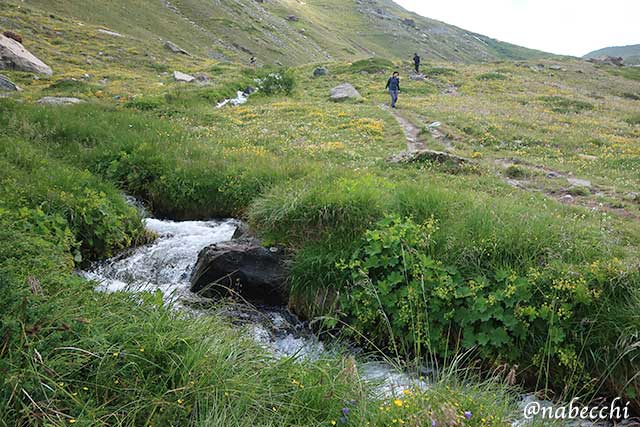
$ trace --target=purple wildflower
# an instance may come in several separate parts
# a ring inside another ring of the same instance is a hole
[[[344,407],[342,410],[343,415],[346,417],[348,416],[350,411],[348,407]]]
[[[468,411],[467,410],[464,414],[465,418],[468,420],[470,420],[472,417],[472,412]]]
[[[432,427],[436,427],[437,425],[436,421],[435,420],[431,420],[431,425]]]

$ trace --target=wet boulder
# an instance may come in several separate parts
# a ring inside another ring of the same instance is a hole
[[[287,271],[285,264],[284,251],[279,248],[266,248],[262,246],[254,239],[242,239],[211,245],[200,252],[190,280],[190,290],[202,296],[210,298],[231,297],[237,297],[253,303],[274,306],[286,305],[288,301],[288,292],[285,286]]]

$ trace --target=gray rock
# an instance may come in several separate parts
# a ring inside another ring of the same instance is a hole
[[[296,15],[289,15],[288,17],[287,15],[287,20],[294,22],[295,22],[299,21],[299,17]]]
[[[407,18],[408,19],[403,19],[402,23],[410,27],[415,28],[416,26],[415,20]]]
[[[210,81],[210,76],[205,73],[196,73],[195,76],[194,76],[197,81],[201,83],[206,83]]]
[[[624,66],[624,60],[622,57],[604,56],[599,56],[601,57],[593,58],[589,58],[587,61],[592,63],[606,65],[610,65],[617,66],[621,67]]]
[[[474,162],[467,158],[459,156],[454,154],[427,149],[419,149],[421,150],[406,151],[393,155],[388,161],[392,163],[411,163],[428,161],[432,161],[438,163],[452,163],[458,165],[471,164]]]
[[[582,179],[574,178],[568,178],[567,181],[574,186],[578,187],[582,187],[591,188],[592,185],[590,181]]]
[[[3,35],[0,35],[0,69],[8,69],[35,73],[49,76],[54,73],[51,68],[23,47],[23,45],[14,40]]]
[[[423,74],[412,74],[408,77],[412,80],[415,81],[424,81],[425,79],[425,75]]]
[[[190,286],[191,291],[208,298],[215,298],[233,296],[238,296],[252,303],[271,305],[286,305],[288,301],[288,294],[285,284],[287,273],[284,261],[284,250],[276,248],[267,248],[260,246],[256,240],[250,239],[243,239],[211,245],[201,251],[191,277]]]
[[[554,171],[551,171],[546,174],[546,177],[552,179],[561,178],[562,176],[563,175],[559,173]]]
[[[559,202],[560,201],[564,203],[571,203],[574,201],[574,197],[568,194],[567,195],[563,195],[563,196],[559,198]]]
[[[327,68],[323,67],[319,67],[315,69],[313,73],[313,76],[316,77],[324,76],[328,74],[328,72]]]
[[[0,75],[0,91],[20,91],[21,89],[10,80],[6,77],[2,75]]]
[[[183,73],[179,71],[174,71],[173,76],[174,80],[178,82],[184,82],[189,83],[194,82],[196,78],[195,77],[185,73]]]
[[[111,36],[116,37],[125,37],[121,34],[116,32],[103,29],[98,29],[97,31],[100,33]]]
[[[77,98],[69,97],[54,97],[49,96],[41,98],[37,102],[38,104],[43,105],[68,105],[84,103],[85,101]]]
[[[189,56],[191,56],[191,54],[185,50],[179,47],[175,44],[172,42],[167,40],[164,44],[165,49],[177,54],[181,54]]]
[[[361,99],[361,96],[354,86],[348,83],[344,83],[336,87],[331,90],[330,95],[331,100],[335,102],[340,102],[345,101],[351,99]]]

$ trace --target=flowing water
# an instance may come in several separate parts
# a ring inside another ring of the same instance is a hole
[[[230,240],[240,223],[235,220],[191,221],[178,222],[148,218],[143,220],[147,229],[159,236],[153,243],[131,250],[111,259],[96,263],[88,270],[81,272],[83,276],[96,282],[98,290],[107,292],[126,291],[131,292],[162,291],[165,298],[179,308],[192,311],[197,315],[207,315],[207,310],[194,310],[192,303],[198,298],[189,291],[189,279],[200,250],[212,244]],[[224,306],[221,312],[235,324],[243,325],[253,338],[276,357],[295,357],[300,360],[315,359],[334,354],[334,351],[317,338],[306,323],[302,322],[284,307],[255,307],[246,305]],[[381,361],[358,365],[358,371],[365,377],[379,384],[378,390],[385,396],[395,395],[413,386],[427,386],[424,382],[395,369],[390,365]]]
[[[153,243],[129,251],[109,260],[96,263],[87,271],[80,272],[83,276],[96,282],[99,290],[107,292],[125,291],[136,292],[161,290],[168,301],[172,301],[178,308],[190,310],[197,315],[207,315],[207,310],[194,310],[192,303],[198,298],[189,291],[189,279],[200,250],[212,244],[230,240],[240,223],[236,220],[190,221],[177,222],[147,218],[143,220],[146,228],[159,236]],[[247,305],[224,306],[221,311],[231,322],[244,326],[248,334],[276,357],[294,357],[301,361],[335,355],[332,343],[325,344],[317,338],[307,324],[301,321],[284,307],[255,307]],[[397,369],[381,360],[358,364],[358,372],[365,378],[378,384],[377,390],[381,396],[388,397],[394,396],[411,387],[429,387],[424,381]],[[514,421],[513,426],[528,426],[525,419]],[[144,208],[131,198],[130,202],[144,212]],[[523,405],[531,401],[532,396],[524,396]],[[594,425],[577,423],[565,424],[573,426]]]

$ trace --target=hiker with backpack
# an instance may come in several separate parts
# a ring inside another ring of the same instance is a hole
[[[399,72],[395,71],[392,76],[388,80],[385,88],[389,91],[391,98],[391,107],[396,109],[396,104],[398,100],[398,97],[400,89],[400,81]]]
[[[415,53],[413,58],[415,70],[416,74],[419,74],[419,70],[421,61],[420,55],[419,57],[418,53]]]

